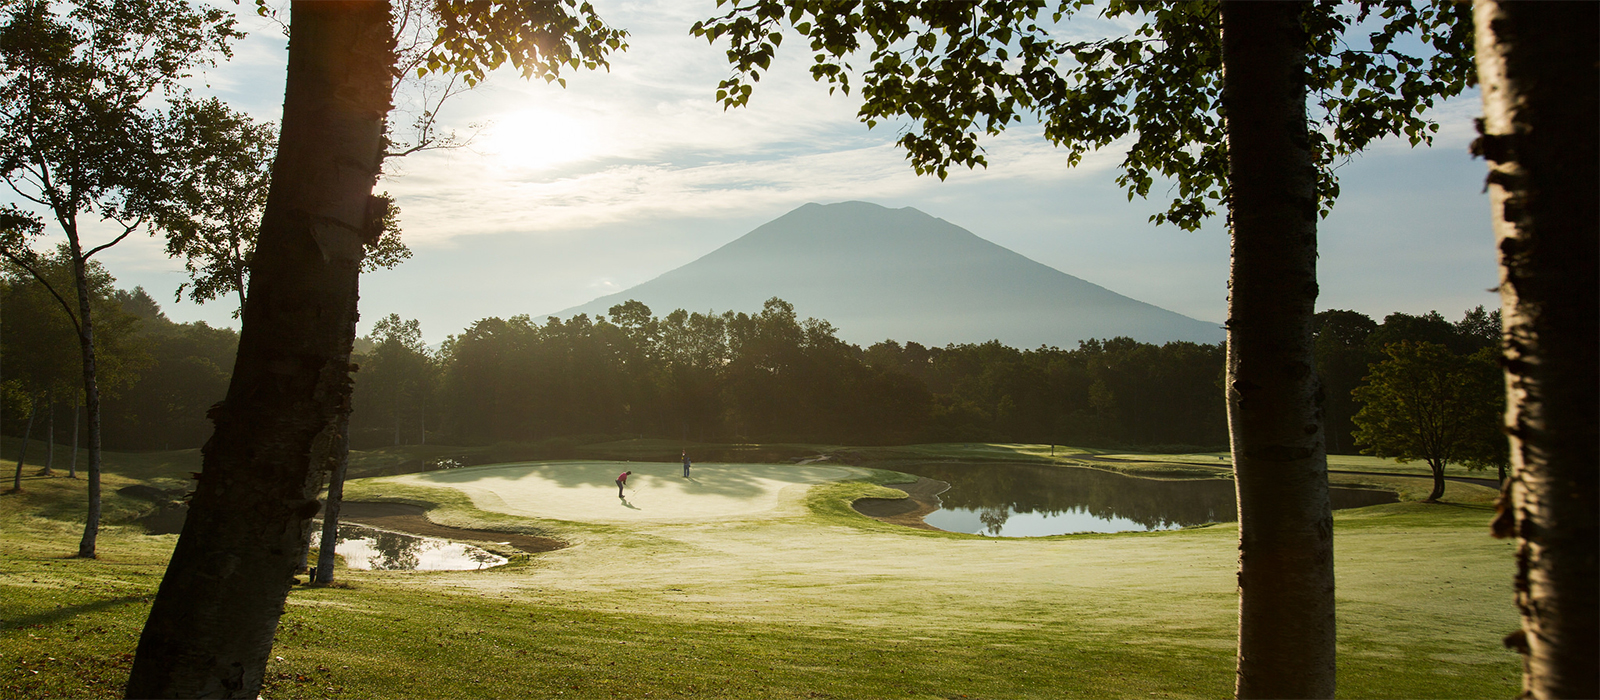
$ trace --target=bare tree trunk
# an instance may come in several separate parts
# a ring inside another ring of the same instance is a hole
[[[15,471],[13,483],[12,492],[22,492],[21,479],[27,450],[31,437],[31,430],[37,417],[38,407],[35,405],[30,413],[29,421],[25,429],[25,433]]]
[[[357,287],[364,242],[377,237],[385,207],[370,195],[379,170],[394,53],[389,2],[296,1],[292,5],[290,51],[280,144],[250,277],[237,359],[226,400],[211,412],[216,429],[204,449],[204,466],[184,528],[141,637],[126,691],[129,697],[257,697],[287,592],[307,550],[309,521],[319,511],[323,479],[338,466],[341,423],[350,410],[350,358],[357,317]]]
[[[46,446],[47,454],[45,463],[40,472],[40,476],[53,476],[53,458],[55,442],[54,425],[55,410],[56,406],[54,401],[53,389],[47,392],[47,435]]]
[[[1316,293],[1316,172],[1306,126],[1305,37],[1299,18],[1306,3],[1222,2],[1225,115],[1227,119],[1232,247],[1227,374],[1228,414],[1239,512],[1240,550],[1239,584],[1240,612],[1236,694],[1241,698],[1330,698],[1335,692],[1335,622],[1332,531],[1319,381],[1315,370],[1312,324]]]
[[[87,260],[83,252],[75,223],[64,225],[72,255],[74,277],[77,291],[80,349],[88,422],[87,514],[77,556],[81,558],[95,558],[98,530],[101,518],[101,407],[97,379],[97,370],[91,307],[91,292],[87,280]]]
[[[79,432],[80,418],[82,410],[79,397],[74,391],[73,447],[69,464],[69,471],[68,478],[77,479],[77,470],[76,470],[80,439]]]
[[[1439,461],[1440,462],[1428,461],[1433,479],[1433,485],[1429,495],[1424,501],[1428,503],[1435,503],[1444,495],[1445,487],[1445,469],[1446,463]]]
[[[1501,270],[1503,357],[1507,389],[1506,422],[1512,467],[1494,526],[1497,536],[1517,538],[1515,598],[1523,623],[1505,642],[1523,654],[1525,698],[1600,698],[1600,612],[1597,565],[1600,487],[1596,345],[1600,342],[1597,270],[1600,266],[1600,149],[1595,126],[1600,123],[1600,74],[1597,70],[1599,7],[1594,3],[1519,3],[1478,0],[1475,5],[1477,53],[1485,116],[1474,151],[1490,160],[1488,184]]]
[[[327,584],[334,580],[334,572],[340,509],[342,505],[342,492],[348,465],[348,432],[346,429],[341,436],[339,462],[330,479],[326,501],[324,506],[316,582]]]

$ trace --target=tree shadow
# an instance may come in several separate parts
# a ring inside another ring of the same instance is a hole
[[[34,614],[8,618],[5,623],[8,627],[19,628],[35,625],[51,625],[86,614],[102,611],[118,605],[146,602],[148,598],[144,595],[128,595],[115,598],[105,599],[79,605],[71,606]]]

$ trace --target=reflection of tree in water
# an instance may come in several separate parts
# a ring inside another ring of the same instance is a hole
[[[507,560],[503,557],[477,547],[460,543],[380,530],[348,524],[341,524],[336,537],[336,545],[351,543],[369,548],[373,555],[366,557],[366,567],[375,570],[411,571],[424,568],[446,570],[480,569],[504,564]],[[352,568],[361,568],[358,553]],[[428,554],[428,562],[423,561],[423,554]]]
[[[980,511],[980,520],[995,535],[1011,514],[1032,513],[1055,515],[1076,511],[1104,519],[1123,518],[1152,529],[1189,526],[1237,520],[1233,482],[1223,479],[1181,480],[1168,481],[1132,477],[1094,469],[1022,465],[962,464],[940,463],[904,468],[907,472],[950,483],[951,488],[939,496],[947,507]],[[1396,501],[1390,492],[1335,488],[1330,491],[1335,510]]]
[[[485,550],[473,547],[467,547],[464,552],[469,559],[477,563],[480,569],[486,566],[496,566],[506,561],[501,557]]]
[[[999,536],[1011,513],[1009,509],[1004,507],[996,508],[983,508],[978,515],[979,519],[984,525],[987,532],[994,536]]]
[[[421,562],[418,555],[424,544],[423,538],[351,525],[341,524],[336,535],[336,546],[351,542],[363,542],[375,550],[378,556],[368,559],[370,568],[376,570],[416,570]]]
[[[406,535],[381,531],[372,531],[372,546],[382,558],[370,562],[372,570],[415,570],[420,563],[418,552],[423,543],[422,539]]]

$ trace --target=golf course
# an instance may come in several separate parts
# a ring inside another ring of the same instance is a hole
[[[405,469],[451,453],[448,447],[392,448],[353,455],[345,501],[410,506],[438,528],[479,536],[458,538],[510,559],[501,567],[456,571],[338,570],[334,585],[293,587],[279,627],[263,697],[904,698],[1231,697],[1235,682],[1237,528],[1226,522],[1162,531],[1004,538],[912,528],[878,521],[851,509],[857,498],[904,498],[892,485],[914,482],[918,464],[1026,464],[1064,470],[1099,469],[1165,482],[1224,477],[1229,465],[1217,456],[1113,454],[1055,446],[976,444],[852,450],[816,445],[810,458],[695,463],[690,477],[646,445],[617,444],[563,459],[498,459],[516,450],[469,454],[486,463],[447,469]],[[1424,504],[1426,466],[1366,458],[1331,458],[1334,485],[1392,490],[1400,502],[1335,511],[1340,697],[1476,698],[1513,696],[1519,688],[1520,660],[1499,642],[1518,622],[1510,597],[1513,545],[1487,536],[1494,489],[1453,479],[1442,503]],[[30,450],[22,491],[0,498],[0,692],[7,698],[120,697],[135,644],[177,535],[151,534],[140,521],[165,505],[130,495],[130,485],[180,491],[199,454],[107,452],[106,525],[97,560],[72,559],[83,516],[82,481],[37,475]],[[512,542],[558,542],[550,551],[528,552]],[[631,471],[622,499],[614,480]]]

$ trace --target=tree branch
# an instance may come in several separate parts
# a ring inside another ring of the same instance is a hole
[[[61,305],[64,311],[73,324],[76,331],[81,335],[81,326],[69,303],[59,294],[44,276],[23,258],[10,251],[0,251],[4,257],[28,271],[36,280],[42,284]]]
[[[132,224],[123,224],[125,228],[124,232],[111,241],[96,247],[83,254],[82,258],[86,263],[90,257],[103,250],[113,246],[120,242],[131,234],[135,230],[145,222],[142,218]]]

